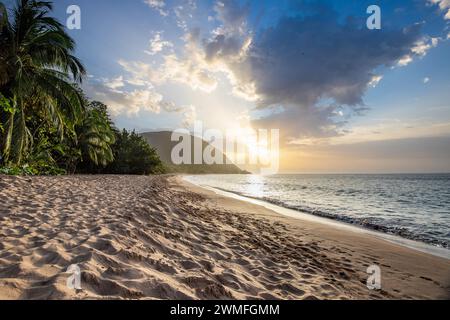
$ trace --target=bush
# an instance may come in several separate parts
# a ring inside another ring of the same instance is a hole
[[[35,163],[31,165],[16,166],[0,167],[0,174],[6,175],[25,176],[46,175],[50,176],[57,175],[62,175],[66,174],[66,170],[41,162],[43,163]]]
[[[139,175],[158,174],[165,173],[166,170],[155,149],[151,147],[143,137],[135,133],[135,131],[129,132],[125,129],[121,132],[116,132],[116,141],[112,148],[114,155],[114,160],[111,164],[107,166],[104,172],[112,174],[132,174]]]

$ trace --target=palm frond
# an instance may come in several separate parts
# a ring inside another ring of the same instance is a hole
[[[84,108],[84,101],[78,89],[76,84],[81,82],[86,73],[85,69],[80,60],[73,55],[75,48],[75,42],[66,32],[63,25],[49,14],[54,7],[50,1],[26,0],[18,0],[15,6],[10,12],[9,17],[6,7],[0,2],[0,90],[8,98],[17,97],[20,103],[14,103],[16,110],[14,116],[9,116],[4,126],[6,132],[4,140],[1,144],[5,155],[12,159],[20,161],[28,150],[31,142],[27,119],[31,115],[38,110],[40,114],[46,116],[43,120],[57,127],[61,140],[66,132],[74,132],[76,124],[83,120]]]

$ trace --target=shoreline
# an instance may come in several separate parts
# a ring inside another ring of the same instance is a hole
[[[450,260],[450,249],[436,246],[427,243],[401,237],[394,234],[385,233],[358,225],[347,223],[338,219],[333,219],[311,214],[297,210],[281,206],[261,199],[249,197],[235,192],[199,184],[189,180],[190,175],[183,175],[183,180],[198,187],[214,192],[219,195],[233,198],[237,200],[249,202],[258,205],[282,215],[296,219],[316,222],[320,223],[351,232],[362,233],[382,239],[414,250]]]
[[[363,234],[349,232],[318,223],[291,218],[254,204],[222,196],[183,181],[181,176],[106,176],[21,177],[0,176],[0,257],[0,299],[240,299],[281,299],[285,300],[320,299],[450,299],[450,261]],[[381,290],[369,290],[365,284],[368,278],[367,269],[371,264],[381,267]],[[67,287],[68,269],[74,263],[81,269],[81,290],[74,290]]]
[[[430,290],[435,291],[429,287],[437,284],[436,278],[440,278],[442,282],[439,286],[441,294],[433,299],[450,299],[450,263],[449,259],[420,250],[413,249],[400,243],[389,241],[384,237],[377,237],[371,234],[369,230],[360,228],[336,221],[303,213],[303,219],[299,219],[298,212],[294,210],[295,217],[278,213],[272,207],[287,209],[269,203],[265,203],[269,208],[260,204],[257,200],[249,198],[239,199],[241,196],[212,188],[208,189],[185,180],[185,175],[176,178],[178,183],[192,191],[201,194],[206,197],[218,207],[238,211],[242,214],[260,217],[276,223],[281,223],[287,226],[289,233],[306,234],[310,241],[328,246],[328,252],[335,250],[344,253],[345,257],[339,257],[345,261],[351,261],[352,267],[355,268],[355,258],[360,260],[359,273],[361,277],[367,277],[365,267],[374,264],[381,266],[381,270],[384,275],[383,283],[389,285],[382,288],[395,296],[400,293],[395,299],[416,299],[425,291]],[[217,191],[226,193],[227,195],[218,194]],[[418,299],[428,299],[423,296]]]

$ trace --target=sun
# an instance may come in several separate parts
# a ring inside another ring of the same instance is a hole
[[[235,127],[227,130],[227,138],[236,139],[236,147],[231,150],[225,150],[226,155],[240,164],[244,161],[250,164],[265,165],[270,164],[272,158],[278,155],[278,150],[272,150],[269,140],[269,135],[267,131],[254,129],[250,126],[240,127],[242,126],[235,126]]]

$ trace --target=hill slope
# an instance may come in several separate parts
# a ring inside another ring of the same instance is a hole
[[[232,164],[216,164],[212,165],[202,164],[198,165],[192,164],[175,165],[171,159],[171,155],[172,149],[180,142],[175,142],[171,141],[172,132],[166,131],[162,131],[160,132],[149,132],[141,134],[152,147],[156,149],[161,159],[172,172],[194,174],[242,174],[249,173]],[[191,140],[191,154],[193,155],[194,142],[202,139],[196,137],[190,136]],[[209,145],[206,141],[201,141],[203,150]],[[214,151],[220,152],[224,159],[226,159],[222,152],[217,150]],[[194,162],[192,158],[192,163]]]

